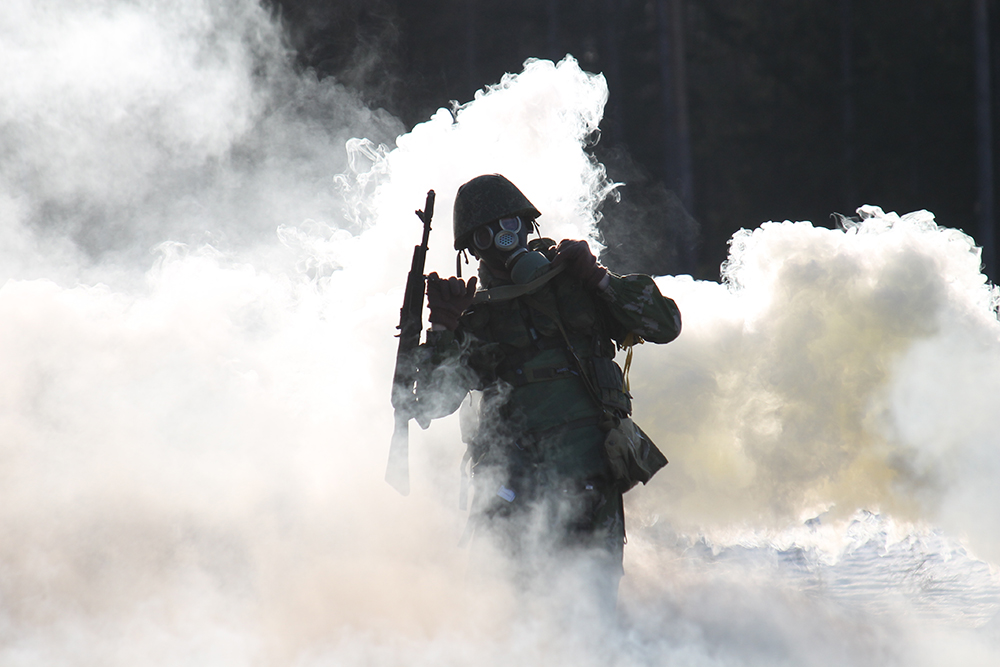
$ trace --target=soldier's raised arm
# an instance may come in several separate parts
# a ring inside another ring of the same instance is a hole
[[[467,365],[468,345],[460,345],[454,334],[461,316],[471,303],[476,290],[476,278],[472,277],[466,282],[458,278],[441,279],[436,273],[430,273],[427,280],[427,300],[430,313],[431,330],[427,334],[427,341],[418,349],[416,393],[422,416],[431,419],[443,417],[455,412],[471,389],[478,388],[480,382],[475,372]]]
[[[668,343],[679,335],[681,328],[681,319],[679,309],[673,300],[663,296],[650,276],[638,274],[617,276],[598,263],[587,242],[579,240],[563,240],[557,246],[553,266],[566,265],[572,274],[578,277],[584,286],[600,296],[617,327],[610,334],[619,343],[623,343],[629,332],[653,343]]]
[[[662,295],[652,278],[648,275],[636,274],[619,276],[609,273],[609,281],[607,287],[599,293],[614,319],[622,328],[623,332],[613,332],[613,336],[620,344],[629,331],[649,342],[658,343],[667,343],[677,338],[681,330],[681,315],[676,303],[671,299]]]

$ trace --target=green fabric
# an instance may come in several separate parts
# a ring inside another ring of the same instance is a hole
[[[556,479],[575,479],[579,480],[596,479],[606,475],[607,465],[604,453],[604,442],[606,434],[595,425],[573,429],[556,431],[554,435],[542,439],[541,444],[543,460]]]
[[[571,437],[557,427],[577,420],[600,417],[603,412],[580,379],[576,364],[567,352],[557,323],[546,313],[557,314],[576,353],[594,383],[592,357],[614,358],[615,348],[612,340],[622,344],[630,331],[650,342],[664,343],[674,339],[680,331],[680,314],[673,301],[662,296],[650,276],[613,276],[605,292],[586,290],[575,277],[563,272],[530,295],[496,303],[476,303],[461,317],[457,332],[430,332],[419,354],[418,400],[431,418],[455,412],[468,390],[485,390],[503,401],[502,409],[494,412],[523,432],[545,441],[536,454],[539,464],[557,477],[583,479],[600,477],[608,473],[603,451],[603,432],[595,426],[574,429]],[[629,401],[620,388],[600,388],[606,406],[618,409],[623,415],[631,411]],[[487,285],[500,284],[491,275]],[[528,305],[532,299],[541,309]],[[538,376],[552,376],[539,382]]]
[[[621,276],[611,275],[609,286],[600,296],[608,306],[615,325],[610,335],[621,344],[630,331],[651,343],[667,343],[673,340],[679,335],[681,327],[680,313],[674,301],[663,297],[652,278],[646,275],[636,274]]]

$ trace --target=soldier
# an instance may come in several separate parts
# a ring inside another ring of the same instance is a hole
[[[560,559],[585,555],[596,569],[597,594],[613,607],[620,578],[625,534],[622,494],[638,481],[646,481],[667,460],[631,421],[631,399],[614,358],[616,350],[640,341],[667,343],[679,335],[681,324],[679,310],[671,299],[663,297],[649,275],[616,276],[600,265],[584,240],[527,239],[540,213],[513,183],[497,173],[476,177],[459,188],[454,206],[454,247],[479,259],[479,293],[476,277],[440,279],[434,272],[428,276],[427,296],[432,326],[421,350],[416,393],[425,417],[434,418],[455,412],[470,390],[478,392],[478,427],[467,439],[466,461],[470,462],[475,494],[469,526],[477,535],[484,531],[515,561],[537,563],[540,551]]]

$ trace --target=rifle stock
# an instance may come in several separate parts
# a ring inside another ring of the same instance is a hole
[[[390,446],[389,455],[385,477],[386,481],[402,495],[406,496],[409,492],[408,438],[409,422],[410,417],[397,409],[394,413],[394,429]]]
[[[400,312],[399,337],[391,397],[394,413],[394,431],[390,445],[385,480],[402,495],[409,495],[408,437],[409,420],[417,415],[418,408],[415,393],[416,371],[413,353],[419,345],[420,339],[425,282],[424,269],[435,196],[435,192],[431,189],[427,194],[424,209],[415,211],[423,224],[422,243],[415,246]]]

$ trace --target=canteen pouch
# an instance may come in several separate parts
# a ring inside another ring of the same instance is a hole
[[[623,494],[640,482],[647,483],[655,473],[668,463],[667,459],[646,434],[629,417],[621,419],[617,426],[608,431],[605,441],[605,449],[614,481]]]

